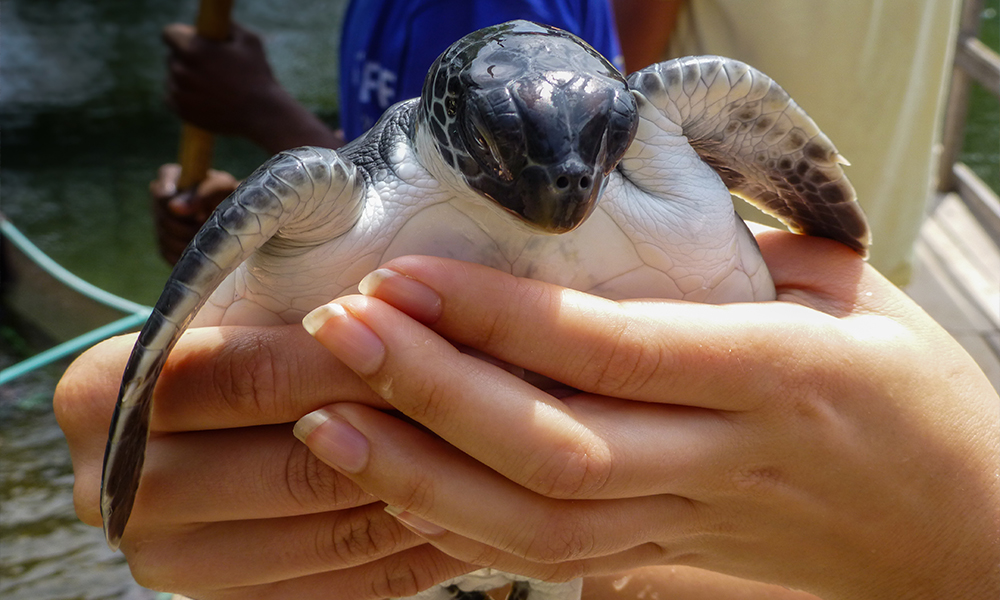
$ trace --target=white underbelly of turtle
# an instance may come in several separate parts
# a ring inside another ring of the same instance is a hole
[[[751,276],[739,269],[735,235],[714,247],[702,247],[697,255],[685,257],[665,251],[662,240],[658,246],[636,244],[600,206],[577,230],[559,235],[535,233],[500,222],[492,229],[483,228],[481,213],[475,219],[464,212],[470,204],[459,202],[437,202],[413,211],[412,215],[387,214],[377,227],[360,229],[293,257],[266,245],[232,273],[214,292],[191,326],[284,324],[297,322],[312,309],[342,295],[357,293],[357,285],[364,276],[393,258],[409,255],[426,255],[478,263],[518,276],[540,280],[613,299],[642,298],[680,299],[702,302],[744,301],[753,299]]]

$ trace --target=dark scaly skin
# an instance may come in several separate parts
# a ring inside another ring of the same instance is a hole
[[[312,188],[314,194],[322,197],[321,190],[352,176],[355,168],[329,149],[302,148],[278,154],[255,171],[213,214],[181,256],[150,316],[142,329],[125,370],[118,401],[111,423],[102,482],[102,511],[109,546],[117,547],[132,508],[144,460],[154,385],[169,352],[212,292],[237,266],[275,235],[280,228],[294,222],[304,202],[297,189]],[[344,216],[357,218],[357,214],[345,205]]]
[[[532,226],[550,233],[562,233],[578,227],[594,210],[606,180],[634,136],[636,125],[636,103],[621,73],[593,48],[568,32],[520,20],[475,32],[445,51],[431,67],[421,95],[417,123],[429,123],[442,158],[463,175],[468,184]],[[545,103],[558,104],[561,110],[544,110]]]
[[[650,66],[629,76],[629,86],[659,110],[670,103],[690,110],[687,117],[679,120],[685,136],[704,161],[713,167],[730,190],[781,221],[793,232],[838,240],[866,257],[871,235],[865,217],[856,200],[856,194],[839,165],[847,163],[829,140],[779,85],[764,74],[741,62],[717,57],[688,57]],[[726,109],[714,118],[705,118],[706,108],[689,95],[690,103],[680,103],[684,90],[693,90],[698,86],[726,85],[732,89],[726,98]]]

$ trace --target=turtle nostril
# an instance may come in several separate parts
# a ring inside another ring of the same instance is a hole
[[[592,184],[592,179],[588,176],[585,175],[578,178],[562,175],[557,178],[555,182],[555,187],[561,191],[567,191],[572,187],[575,180],[580,190],[588,190]]]

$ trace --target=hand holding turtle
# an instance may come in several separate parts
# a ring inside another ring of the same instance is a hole
[[[406,596],[476,568],[437,550],[406,529],[379,502],[317,459],[290,435],[291,423],[279,424],[337,399],[385,406],[363,382],[321,348],[297,325],[278,327],[205,328],[193,331],[179,342],[163,374],[153,425],[158,461],[141,491],[132,526],[135,532],[121,546],[137,580],[148,588],[175,591],[199,598],[328,598],[332,588],[345,600]],[[100,527],[99,497],[100,469],[111,402],[135,336],[123,336],[98,344],[73,363],[55,392],[55,413],[67,438],[74,466],[76,510],[84,523]],[[589,600],[631,593],[633,584],[669,590],[673,598],[743,598],[748,590],[760,591],[765,586],[701,571],[647,569],[634,573],[623,589],[620,576],[589,579],[583,591]],[[769,586],[767,598],[802,600],[803,596]]]
[[[291,434],[291,423],[305,412],[339,399],[385,406],[360,380],[316,344],[298,325],[275,328],[211,328],[195,330],[178,345],[157,392],[163,402],[153,415],[151,444],[157,448],[157,458],[150,468],[122,549],[138,582],[148,588],[182,593],[197,598],[327,598],[333,588],[340,598],[358,600],[410,595],[437,582],[471,571],[473,567],[445,555],[402,527],[377,500],[315,458]],[[120,374],[135,336],[110,339],[87,352],[72,365],[55,390],[55,412],[68,441],[74,467],[74,498],[78,515],[85,523],[100,527],[99,494],[104,441]]]
[[[360,404],[335,404],[301,420],[296,431],[319,457],[392,506],[403,522],[446,553],[472,563],[539,578],[561,580],[652,564],[684,564],[807,590],[824,598],[995,597],[1000,588],[995,567],[998,562],[997,395],[968,355],[900,292],[850,252],[826,241],[773,232],[758,237],[779,294],[779,302],[711,306],[665,301],[615,302],[470,265],[435,259],[399,258],[361,287],[370,296],[342,298],[305,319],[319,341],[358,372],[385,399],[432,434]],[[505,371],[458,353],[445,337],[582,390],[558,400]]]

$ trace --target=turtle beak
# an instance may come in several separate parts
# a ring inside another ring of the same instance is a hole
[[[604,173],[598,168],[588,165],[574,154],[568,159],[552,165],[532,165],[522,171],[519,186],[522,198],[517,215],[533,228],[549,233],[558,234],[573,230],[585,221],[595,209],[604,186]]]

